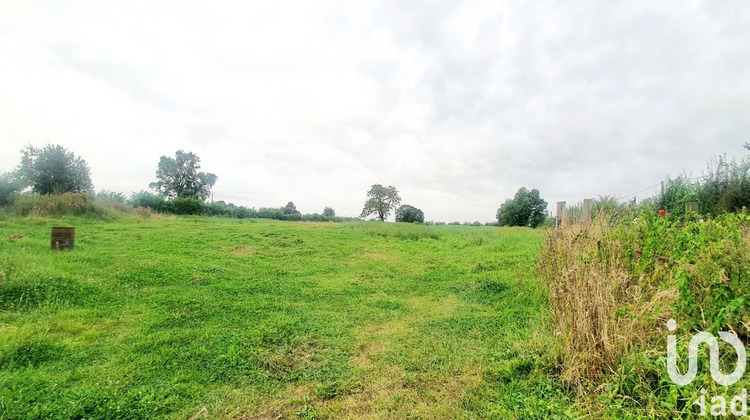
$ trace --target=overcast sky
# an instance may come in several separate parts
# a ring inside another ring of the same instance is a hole
[[[358,216],[373,183],[397,186],[404,203],[423,209],[427,220],[492,221],[500,204],[522,186],[538,189],[553,209],[555,201],[574,202],[601,194],[626,195],[684,171],[699,175],[714,154],[745,155],[742,144],[750,140],[750,8],[745,1],[544,1],[434,2],[210,1],[1,1],[0,8],[0,170],[12,170],[19,162],[23,145],[61,144],[89,162],[95,188],[127,193],[149,188],[161,155],[173,155],[178,148],[198,154],[204,170],[218,175],[213,198],[248,206],[281,206],[291,199],[304,214],[332,206],[339,215]]]

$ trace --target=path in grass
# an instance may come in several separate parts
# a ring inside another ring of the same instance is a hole
[[[459,226],[422,226],[369,223],[323,224],[201,218],[122,218],[112,222],[81,219],[23,219],[0,222],[0,418],[67,417],[131,418],[162,417],[187,418],[205,406],[212,418],[281,418],[543,417],[564,411],[567,401],[557,385],[536,369],[542,353],[544,296],[533,274],[542,234],[534,230]],[[49,227],[63,224],[76,226],[76,249],[72,252],[49,251]],[[24,234],[22,239],[6,240],[13,234]]]

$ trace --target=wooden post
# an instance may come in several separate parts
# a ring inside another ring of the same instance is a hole
[[[686,202],[685,205],[685,214],[688,215],[693,214],[697,214],[698,212],[698,203],[696,202]]]
[[[585,228],[589,228],[592,222],[593,199],[584,199],[582,209],[582,223]]]
[[[73,250],[75,241],[75,227],[53,227],[51,231],[51,249],[66,250]]]
[[[565,207],[566,203],[567,202],[563,201],[561,202],[557,202],[556,226],[557,229],[563,228],[565,225]]]

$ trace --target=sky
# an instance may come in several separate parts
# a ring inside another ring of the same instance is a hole
[[[746,156],[742,146],[750,137],[750,9],[744,1],[490,1],[486,2],[346,1],[69,1],[2,0],[0,12],[0,172],[18,166],[24,145],[61,144],[88,162],[95,189],[127,193],[148,189],[161,155],[173,156],[176,150],[192,151],[201,158],[202,170],[218,175],[212,199],[253,207],[280,207],[292,200],[303,213],[321,212],[327,205],[343,216],[359,216],[371,184],[395,185],[403,202],[424,210],[426,221],[492,221],[500,204],[523,186],[538,189],[553,212],[555,201],[576,202],[601,195],[625,196],[683,172],[699,175],[714,155]],[[638,195],[642,197],[658,192],[658,187]]]

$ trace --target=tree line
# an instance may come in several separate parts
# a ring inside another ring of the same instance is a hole
[[[148,185],[151,191],[142,190],[127,197],[122,193],[103,190],[96,194],[98,198],[149,209],[153,211],[183,215],[204,215],[240,218],[262,218],[297,221],[341,221],[358,219],[338,217],[332,207],[325,207],[321,213],[302,214],[290,200],[284,207],[258,209],[211,200],[211,191],[218,178],[215,174],[201,171],[201,160],[195,153],[178,150],[174,156],[161,156],[155,174],[156,180]],[[18,194],[26,190],[39,195],[71,193],[95,194],[88,164],[80,157],[60,145],[48,145],[42,148],[27,146],[23,150],[20,164],[14,171],[0,174],[0,205],[6,205]],[[359,220],[375,215],[376,220],[384,221],[394,213],[396,222],[415,223],[426,223],[423,210],[408,204],[401,205],[401,198],[396,187],[375,184],[369,189]],[[512,199],[506,200],[497,212],[498,224],[502,226],[524,226],[537,227],[545,220],[547,203],[539,197],[539,191],[521,188]],[[478,221],[470,225],[482,225]]]

